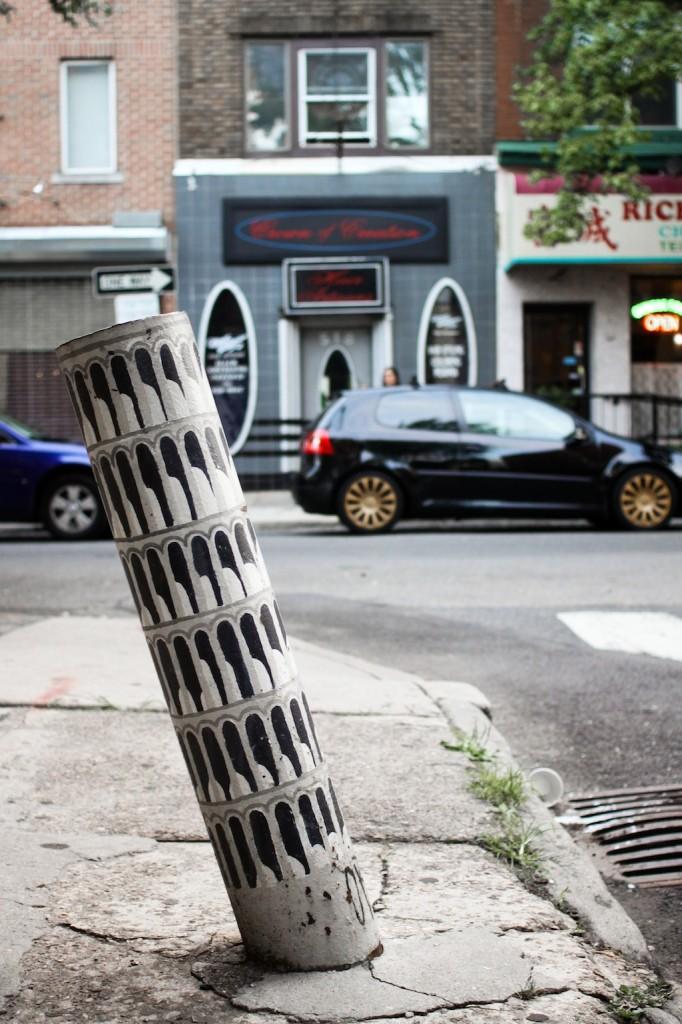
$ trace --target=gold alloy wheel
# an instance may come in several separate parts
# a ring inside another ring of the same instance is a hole
[[[619,502],[621,513],[629,525],[639,528],[654,528],[663,524],[669,516],[672,510],[673,498],[671,487],[662,476],[643,471],[630,477],[623,486],[620,493]]]
[[[345,492],[343,499],[343,508],[345,515],[354,528],[365,531],[381,530],[392,523],[398,509],[398,495],[394,486],[383,477],[371,474],[366,474],[354,480]]]

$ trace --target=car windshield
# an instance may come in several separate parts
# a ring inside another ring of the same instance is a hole
[[[42,440],[49,440],[46,436],[38,430],[23,423],[7,415],[0,413],[0,419],[16,434],[25,439]]]

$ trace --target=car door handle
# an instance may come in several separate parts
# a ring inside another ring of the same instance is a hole
[[[460,451],[464,454],[475,454],[486,450],[488,446],[481,443],[465,442],[460,444]]]

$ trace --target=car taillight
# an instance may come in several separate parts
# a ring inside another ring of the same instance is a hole
[[[334,455],[334,447],[331,439],[327,431],[323,429],[315,429],[307,434],[303,440],[301,446],[301,452],[305,455]]]

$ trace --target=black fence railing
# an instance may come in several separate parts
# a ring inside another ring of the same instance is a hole
[[[244,488],[250,490],[269,490],[282,489],[288,487],[290,474],[297,468],[301,437],[308,421],[303,419],[254,419],[247,441],[235,457],[239,467],[239,475]]]
[[[606,393],[591,393],[589,397],[589,416],[595,424],[606,430],[640,440],[649,440],[669,444],[682,445],[682,398],[667,395],[632,393],[628,394]]]

